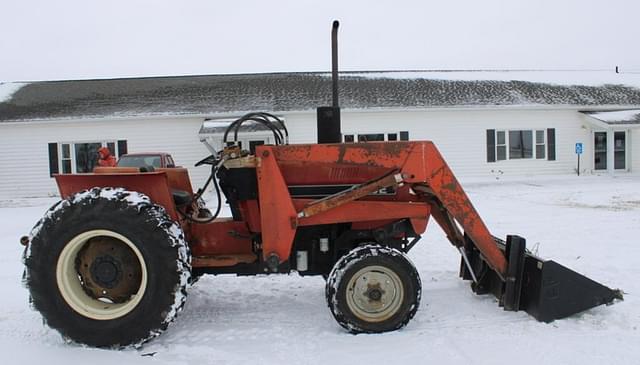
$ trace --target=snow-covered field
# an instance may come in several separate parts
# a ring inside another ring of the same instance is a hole
[[[640,176],[568,176],[539,178],[522,181],[497,180],[465,184],[466,190],[493,233],[499,236],[514,233],[527,237],[529,247],[545,258],[551,258],[608,286],[623,289],[626,294],[625,301],[608,307],[601,307],[549,324],[538,323],[524,312],[504,312],[491,296],[475,296],[457,276],[459,257],[435,224],[409,255],[419,269],[424,288],[421,308],[407,327],[397,332],[377,335],[349,335],[335,323],[325,303],[323,279],[319,278],[301,278],[296,275],[249,277],[219,276],[202,278],[190,291],[185,310],[163,335],[137,350],[114,351],[93,349],[65,343],[57,333],[43,326],[40,315],[29,308],[27,290],[20,285],[22,272],[20,236],[27,233],[54,199],[29,199],[0,202],[0,286],[2,293],[0,316],[0,349],[4,364],[210,364],[233,363],[278,364],[367,364],[386,363],[427,364],[640,364],[640,279]]]

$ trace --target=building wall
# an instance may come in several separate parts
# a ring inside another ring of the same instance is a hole
[[[454,172],[461,178],[468,178],[486,176],[551,174],[558,173],[572,173],[576,167],[575,142],[583,142],[587,147],[589,135],[576,111],[566,110],[468,110],[415,111],[374,113],[344,113],[343,122],[343,134],[367,131],[396,132],[400,130],[409,130],[411,140],[433,140]],[[497,161],[491,163],[487,162],[486,147],[486,129],[507,130],[532,130],[555,128],[556,142],[556,161],[530,159]]]
[[[631,171],[636,173],[640,172],[640,129],[636,128],[629,131],[627,135],[628,140],[627,145],[630,150],[628,154],[631,159]]]
[[[154,120],[142,119],[131,120],[43,122],[0,123],[0,199],[20,197],[55,195],[58,191],[54,181],[49,175],[48,142],[71,142],[127,139],[129,152],[170,152],[178,165],[189,168],[194,186],[201,186],[208,176],[209,170],[206,166],[194,168],[192,164],[209,154],[206,148],[199,142],[197,134],[202,122],[202,118],[167,118]]]
[[[544,174],[572,174],[576,166],[575,143],[582,142],[585,147],[582,163],[585,169],[592,169],[592,151],[591,132],[578,112],[574,110],[547,110],[529,109],[525,110],[485,109],[443,109],[420,111],[342,111],[342,134],[409,132],[410,140],[433,140],[457,176],[462,180],[480,177],[522,176]],[[0,199],[16,197],[52,195],[56,193],[56,186],[49,174],[47,142],[56,142],[111,139],[116,140],[127,139],[129,152],[170,152],[178,165],[189,168],[194,187],[202,186],[210,170],[206,167],[194,168],[193,164],[209,153],[199,141],[198,133],[204,118],[184,118],[162,118],[150,119],[65,121],[32,123],[0,123]],[[556,161],[530,159],[497,161],[488,164],[486,152],[486,130],[531,130],[555,128],[556,142]],[[315,111],[291,113],[283,113],[291,136],[290,143],[316,143],[316,118]],[[640,138],[633,138],[632,152],[633,170],[640,171]]]

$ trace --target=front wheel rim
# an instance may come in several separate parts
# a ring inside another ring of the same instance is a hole
[[[364,321],[369,322],[382,322],[394,316],[400,309],[404,300],[404,287],[400,278],[394,271],[389,268],[382,266],[368,266],[361,269],[353,275],[347,283],[346,292],[346,302],[348,307],[355,316]]]
[[[146,291],[148,274],[145,261],[139,249],[126,237],[118,233],[107,230],[91,230],[80,234],[71,239],[65,246],[58,258],[56,269],[56,280],[60,293],[67,304],[75,311],[85,317],[97,320],[110,320],[122,317],[129,313],[138,306]],[[78,271],[77,264],[80,252],[89,244],[91,239],[104,238],[118,242],[120,250],[129,250],[137,260],[133,265],[139,265],[140,276],[139,285],[135,285],[127,300],[119,303],[106,302],[103,298],[96,298],[91,294]]]

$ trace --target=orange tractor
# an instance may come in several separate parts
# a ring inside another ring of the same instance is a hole
[[[511,235],[504,241],[492,236],[435,145],[427,141],[341,143],[336,77],[334,77],[334,106],[318,108],[318,144],[289,145],[286,128],[281,119],[266,113],[250,113],[230,125],[223,139],[231,145],[196,164],[211,166],[211,175],[204,188],[194,192],[185,168],[165,168],[142,172],[135,168],[111,167],[97,168],[92,174],[68,174],[55,176],[63,200],[52,207],[24,240],[26,269],[25,278],[33,303],[48,324],[69,339],[92,346],[113,347],[139,344],[160,334],[184,306],[187,288],[199,275],[231,273],[241,275],[288,273],[296,271],[301,275],[323,275],[326,279],[326,302],[338,323],[352,333],[373,333],[397,330],[407,324],[419,309],[421,284],[417,270],[406,255],[420,238],[432,216],[461,255],[460,274],[477,294],[493,293],[506,311],[524,310],[545,323],[621,298],[620,290],[612,290],[554,262],[543,260],[527,252],[523,238]],[[260,123],[273,132],[276,144],[256,146],[254,155],[233,144],[243,123]],[[218,198],[218,210],[213,213],[197,204],[205,188],[212,183]],[[233,217],[218,218],[224,195]]]

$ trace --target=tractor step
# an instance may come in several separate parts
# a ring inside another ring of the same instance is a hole
[[[204,256],[197,256],[192,258],[192,267],[196,268],[219,267],[227,267],[234,266],[238,264],[247,264],[254,263],[257,259],[256,255],[248,254],[226,254],[228,255]]]
[[[471,269],[478,281],[472,283],[472,289],[477,294],[492,294],[498,298],[505,310],[513,311],[524,310],[539,321],[546,322],[551,322],[557,319],[561,319],[603,304],[610,304],[616,299],[623,300],[622,290],[609,288],[551,260],[544,260],[527,251],[524,238],[516,236],[508,236],[506,242],[496,238],[496,243],[508,259],[508,269],[506,278],[502,278],[486,264],[479,252],[466,238],[465,251],[469,264],[461,263],[461,277],[466,280],[472,280]]]

